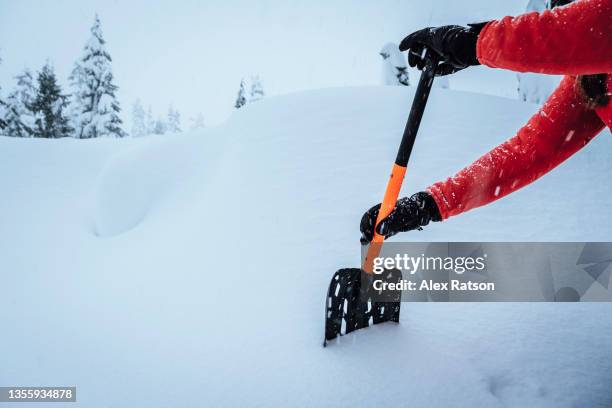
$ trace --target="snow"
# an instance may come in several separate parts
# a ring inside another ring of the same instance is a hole
[[[612,324],[610,304],[403,304],[400,325],[383,325],[353,333],[327,348],[322,348],[324,295],[334,270],[359,264],[358,223],[363,211],[381,198],[413,94],[413,87],[362,87],[325,89],[265,99],[241,108],[225,125],[183,134],[130,139],[58,140],[0,138],[0,181],[5,195],[0,202],[0,268],[5,274],[0,290],[0,319],[4,324],[1,384],[77,385],[79,405],[90,407],[247,406],[335,406],[606,407],[612,404],[610,389]],[[609,134],[602,134],[566,163],[536,183],[489,206],[393,239],[432,241],[558,241],[609,240],[612,196]],[[449,175],[510,136],[535,112],[538,106],[509,99],[434,88],[424,117],[403,191],[405,196]]]
[[[543,104],[554,91],[560,83],[562,76],[545,75],[541,74],[527,73],[517,73],[518,87],[518,95],[519,99],[525,101],[533,103]]]

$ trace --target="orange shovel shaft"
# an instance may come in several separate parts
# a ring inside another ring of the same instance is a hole
[[[375,223],[374,234],[363,263],[362,268],[366,273],[373,273],[373,267],[374,259],[378,257],[385,237],[376,232],[376,228],[382,220],[388,216],[393,210],[397,201],[405,174],[407,165],[416,137],[434,78],[436,69],[438,62],[435,54],[428,51],[426,57],[426,65],[421,75],[415,94],[413,102],[403,135],[395,162],[387,186],[380,210]]]
[[[376,226],[393,211],[398,198],[406,171],[406,167],[394,164],[391,172],[384,196],[375,224]],[[385,236],[378,234],[375,229],[373,238],[368,248],[367,254],[364,261],[363,269],[368,273],[372,273],[373,269],[373,260],[379,255]]]

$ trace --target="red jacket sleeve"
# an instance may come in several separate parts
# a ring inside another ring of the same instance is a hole
[[[612,72],[612,0],[579,0],[569,5],[540,13],[534,12],[514,17],[506,17],[501,20],[488,23],[481,32],[477,44],[477,58],[482,64],[495,68],[502,68],[522,72],[571,75],[582,75]]]
[[[576,77],[567,76],[543,106],[515,136],[492,150],[452,177],[434,184],[427,189],[435,199],[443,219],[492,202],[534,181],[557,166],[584,146],[605,127],[594,110],[588,107],[577,87]]]

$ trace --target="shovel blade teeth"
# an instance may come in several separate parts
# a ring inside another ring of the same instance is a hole
[[[399,282],[402,274],[396,270],[385,271],[383,275],[374,277],[359,268],[345,268],[337,271],[332,277],[327,294],[326,302],[325,327],[325,338],[324,345],[330,340],[368,326],[372,324],[377,324],[389,321],[399,322],[401,294],[382,297],[376,294],[372,287],[372,279],[383,279],[388,282]]]

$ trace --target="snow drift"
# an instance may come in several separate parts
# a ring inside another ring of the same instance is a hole
[[[612,405],[611,312],[609,304],[404,304],[400,325],[383,325],[352,334],[330,348],[322,349],[324,294],[335,269],[359,264],[358,223],[363,210],[380,200],[412,98],[411,87],[368,87],[319,90],[262,100],[236,112],[224,126],[190,134],[127,140],[51,141],[0,138],[0,179],[7,197],[0,201],[0,267],[5,272],[0,299],[0,315],[7,328],[1,340],[5,350],[0,378],[3,384],[77,385],[79,402],[88,407],[119,406],[350,406],[599,407]],[[434,241],[607,240],[612,226],[612,195],[609,135],[602,134],[581,152],[540,181],[495,204],[395,239]],[[509,136],[537,109],[535,105],[489,96],[435,89],[426,110],[405,183],[405,195],[451,174]]]

